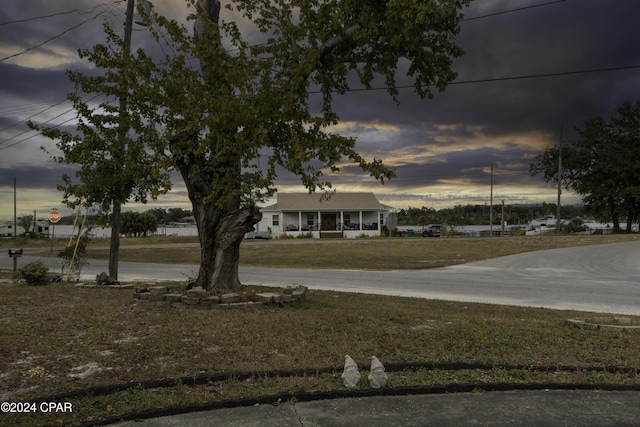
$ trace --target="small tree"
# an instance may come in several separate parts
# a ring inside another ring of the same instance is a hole
[[[75,244],[68,246],[60,252],[59,251],[58,256],[61,260],[61,275],[63,278],[70,277],[68,279],[79,280],[83,269],[89,263],[87,259],[87,247],[90,240],[90,232],[85,232],[75,246]],[[69,265],[72,268],[69,270]]]
[[[31,228],[34,224],[34,219],[33,215],[23,215],[22,217],[18,218],[18,223],[24,230],[24,236],[28,236],[31,230]]]
[[[87,59],[107,72],[99,76],[89,76],[69,70],[67,74],[77,90],[68,96],[77,114],[77,123],[75,133],[43,126],[29,121],[28,126],[54,141],[63,155],[50,155],[56,162],[79,165],[74,177],[63,174],[63,184],[57,187],[64,194],[63,200],[71,209],[80,206],[99,206],[103,212],[111,212],[112,224],[109,257],[109,273],[113,278],[117,278],[120,233],[119,229],[121,205],[131,201],[146,203],[150,196],[153,200],[160,194],[166,193],[171,186],[164,146],[157,147],[157,108],[144,109],[144,101],[135,98],[139,94],[133,87],[147,85],[146,76],[138,73],[147,57],[132,58],[128,36],[123,39],[105,24],[108,45],[97,45],[93,51],[80,50],[80,58]],[[98,101],[90,102],[82,97],[84,93],[101,95]],[[127,19],[132,19],[132,10],[127,12]],[[127,26],[130,35],[130,20]]]

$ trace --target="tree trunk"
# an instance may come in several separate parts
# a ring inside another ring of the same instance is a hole
[[[233,190],[239,191],[240,183],[240,159],[230,159],[217,163],[213,160],[202,157],[189,150],[188,146],[195,144],[194,138],[183,134],[178,136],[169,144],[176,165],[182,175],[192,204],[195,221],[197,226],[201,252],[199,273],[194,286],[200,286],[207,290],[240,290],[241,285],[238,274],[240,247],[244,234],[254,230],[253,226],[261,220],[261,213],[255,205],[242,205],[240,197]],[[227,175],[234,175],[238,178],[227,180],[237,187],[226,191],[222,194],[227,194],[226,198],[216,197],[211,184],[216,178],[216,171],[222,171]]]
[[[619,233],[620,231],[620,226],[619,217],[618,213],[616,209],[616,205],[613,199],[613,197],[609,196],[608,199],[611,216],[613,224],[613,233]]]
[[[200,286],[207,290],[229,290],[238,291],[241,287],[238,271],[239,265],[240,245],[245,233],[253,230],[253,225],[260,221],[261,215],[257,207],[251,205],[241,207],[238,199],[237,208],[231,211],[218,207],[212,202],[205,204],[201,198],[189,191],[198,230],[201,252],[201,256],[199,272],[194,286]]]
[[[109,256],[109,277],[115,280],[119,279],[118,278],[119,248],[120,244],[120,233],[121,211],[121,204],[115,201],[113,205],[113,210],[111,218],[111,234]]]

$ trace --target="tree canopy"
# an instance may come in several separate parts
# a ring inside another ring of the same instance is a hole
[[[338,172],[345,165],[356,165],[381,183],[395,175],[379,158],[366,158],[356,150],[356,139],[330,132],[340,119],[333,108],[333,97],[355,86],[369,88],[376,78],[384,80],[389,95],[398,101],[397,81],[404,74],[412,81],[415,93],[422,98],[431,98],[435,91],[443,90],[456,76],[451,63],[464,52],[455,41],[464,8],[471,0],[226,0],[185,0],[190,7],[194,31],[160,15],[149,17],[150,29],[160,43],[167,43],[166,56],[159,61],[140,49],[131,57],[122,54],[124,46],[113,30],[107,28],[108,42],[82,54],[106,73],[102,77],[86,78],[94,84],[88,90],[107,91],[125,90],[130,110],[120,112],[104,104],[101,109],[108,113],[85,132],[90,136],[95,129],[105,133],[118,125],[109,119],[119,113],[126,117],[139,139],[145,146],[136,153],[152,167],[134,171],[152,179],[142,189],[153,195],[166,188],[166,170],[179,170],[186,185],[198,229],[202,254],[196,286],[237,289],[239,248],[242,238],[261,218],[255,203],[274,192],[278,171],[294,172],[309,191],[332,189],[328,173]],[[83,165],[93,163],[105,169],[110,163],[99,158],[118,160],[116,153],[102,150],[103,145],[85,146],[75,158],[70,151],[65,158]],[[82,138],[54,132],[50,136],[81,146]],[[318,107],[310,98],[313,91],[319,93]],[[127,174],[113,179],[129,179]],[[84,114],[87,106],[78,104]]]
[[[139,213],[139,212],[128,211],[123,213],[121,217],[121,232],[127,236],[140,237],[145,237],[151,233],[155,233],[157,229],[157,224],[156,217],[150,212]]]
[[[577,128],[578,136],[577,140],[562,144],[562,186],[580,195],[586,208],[597,217],[604,220],[612,220],[614,224],[614,231],[620,231],[620,220],[624,217],[626,221],[627,232],[631,230],[632,223],[640,218],[640,101],[624,103],[617,108],[608,120],[599,116],[590,118]],[[557,183],[559,150],[558,146],[547,149],[533,159],[530,166],[530,171],[533,175],[542,174],[544,181]]]

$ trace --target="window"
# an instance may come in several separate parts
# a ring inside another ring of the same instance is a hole
[[[314,224],[314,214],[307,214],[307,225],[309,226],[313,226]]]
[[[275,226],[279,226],[279,214],[274,214],[272,217],[272,225]]]
[[[344,225],[349,226],[350,224],[350,213],[344,213],[343,220],[344,218]]]

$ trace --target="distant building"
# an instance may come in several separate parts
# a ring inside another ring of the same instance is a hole
[[[303,234],[311,233],[314,238],[354,238],[362,235],[379,236],[386,219],[392,208],[379,202],[373,193],[335,193],[327,200],[321,201],[322,194],[312,193],[277,193],[277,203],[261,209],[263,219],[255,226],[256,232],[246,237],[266,237],[277,238],[283,233],[294,237]]]
[[[14,225],[13,221],[3,221],[0,225],[0,237],[10,237],[14,236]]]
[[[11,237],[16,236],[16,232],[18,237],[26,232],[19,222],[18,223],[15,231],[14,228],[14,221],[3,221],[0,225],[0,237]],[[33,223],[31,224],[30,231],[41,235],[49,235],[49,228],[50,224],[48,220],[42,220],[40,219],[35,221],[35,228]]]

